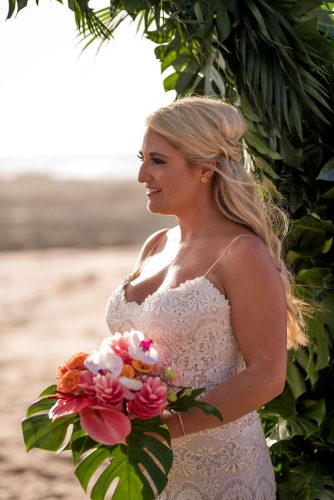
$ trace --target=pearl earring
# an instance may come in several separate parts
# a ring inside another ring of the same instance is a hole
[[[202,178],[201,176],[201,182],[206,183],[208,180],[208,178],[203,176]]]

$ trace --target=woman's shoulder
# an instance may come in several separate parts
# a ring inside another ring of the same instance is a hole
[[[153,252],[160,242],[162,243],[166,242],[169,232],[172,230],[168,228],[164,228],[157,231],[151,234],[145,241],[142,247],[138,256],[135,268],[139,267],[144,260]]]
[[[249,283],[258,288],[266,288],[270,282],[272,285],[275,281],[279,287],[281,280],[280,281],[279,273],[269,250],[263,240],[252,232],[241,232],[230,239],[223,253],[223,257],[220,265],[216,267],[217,278],[222,282],[229,295],[240,294],[240,282],[244,286]]]
[[[253,232],[248,230],[240,230],[226,235],[222,239],[221,247],[222,249],[221,255],[223,255],[222,264],[225,262],[229,270],[233,266],[239,267],[241,261],[251,264],[254,260],[258,261],[264,259],[272,260],[269,250],[263,240]]]

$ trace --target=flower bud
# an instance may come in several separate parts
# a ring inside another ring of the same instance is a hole
[[[190,397],[192,395],[192,391],[191,388],[186,388],[183,393],[183,396]]]
[[[168,401],[172,402],[176,402],[177,400],[177,396],[175,392],[173,392],[167,395],[169,396],[167,397]]]
[[[173,381],[177,378],[177,374],[175,370],[173,368],[169,367],[165,369],[164,374],[164,378],[168,381]]]

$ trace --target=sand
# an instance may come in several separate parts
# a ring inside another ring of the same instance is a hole
[[[75,352],[95,349],[108,332],[104,316],[105,306],[109,295],[133,266],[139,246],[113,247],[94,250],[74,249],[53,249],[16,252],[4,252],[0,254],[0,327],[2,346],[0,351],[1,361],[1,415],[0,436],[1,442],[0,469],[0,498],[8,500],[35,500],[54,499],[81,500],[88,498],[73,473],[74,469],[68,452],[57,454],[35,449],[26,454],[21,431],[21,422],[27,407],[45,387],[55,382],[56,367],[64,363]]]

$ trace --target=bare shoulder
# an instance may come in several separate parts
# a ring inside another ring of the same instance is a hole
[[[152,252],[154,248],[159,242],[159,240],[163,240],[165,234],[167,238],[168,227],[157,231],[153,233],[147,238],[142,247],[138,256],[135,267],[136,269],[143,262],[150,252]]]
[[[219,275],[219,279],[223,284],[227,294],[231,301],[247,297],[247,300],[252,302],[258,299],[263,303],[274,296],[279,297],[283,300],[285,294],[282,279],[273,259],[268,249],[263,241],[255,235],[249,234],[250,237],[238,237],[233,239],[226,252],[218,271]]]

